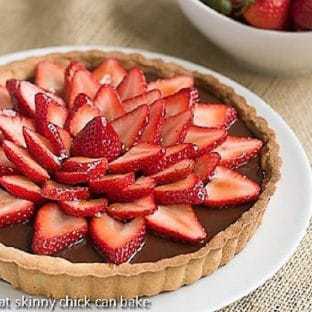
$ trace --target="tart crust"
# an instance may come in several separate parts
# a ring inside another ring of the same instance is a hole
[[[68,297],[110,298],[144,296],[156,295],[161,292],[174,290],[210,274],[227,263],[238,253],[242,250],[254,234],[261,222],[270,198],[274,192],[280,176],[281,161],[275,134],[264,119],[256,115],[256,110],[247,104],[245,99],[235,93],[233,89],[223,84],[211,75],[205,75],[196,71],[192,72],[172,63],[166,63],[159,59],[147,59],[139,54],[128,54],[117,52],[105,52],[97,50],[83,52],[56,53],[27,59],[0,66],[0,84],[4,84],[6,80],[11,78],[26,79],[33,76],[37,63],[43,60],[52,60],[64,65],[73,60],[79,60],[91,67],[97,66],[104,57],[115,57],[127,68],[138,65],[145,71],[153,72],[162,77],[169,77],[179,74],[190,74],[194,76],[196,84],[205,89],[222,101],[231,104],[238,112],[239,116],[254,133],[266,143],[261,155],[261,165],[266,174],[262,187],[263,191],[256,203],[234,223],[216,235],[203,247],[195,252],[160,260],[156,262],[134,264],[126,263],[119,265],[103,263],[72,263],[62,258],[34,255],[15,248],[5,246],[0,243],[0,277],[10,283],[13,287],[18,288],[30,294],[59,298]]]

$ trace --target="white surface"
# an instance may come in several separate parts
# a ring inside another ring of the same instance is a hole
[[[312,72],[312,60],[311,56],[312,50],[312,31],[308,32],[287,32],[263,30],[247,26],[218,13],[198,0],[177,0],[181,8],[184,13],[197,28],[210,40],[227,52],[242,62],[255,68],[255,70],[266,71],[273,73],[293,75],[303,72]]]
[[[243,95],[251,105],[255,107],[260,115],[266,118],[271,126],[276,131],[281,148],[281,155],[283,159],[282,176],[278,189],[272,199],[265,215],[263,223],[245,249],[228,264],[210,276],[204,278],[190,286],[184,287],[176,291],[159,295],[152,298],[152,312],[177,311],[208,312],[221,308],[246,295],[261,285],[275,273],[289,258],[293,253],[304,235],[311,215],[311,191],[312,187],[311,172],[308,160],[301,145],[291,130],[277,113],[276,113],[257,96],[240,85],[224,77],[209,70],[191,63],[162,55],[135,50],[143,53],[148,57],[160,57],[165,60],[176,62],[188,68],[206,73],[213,73],[224,83],[233,87],[237,93]],[[99,45],[90,47],[70,47],[50,48],[38,50],[32,50],[1,57],[0,64],[30,56],[48,53],[54,51],[84,50],[92,48],[101,48]],[[10,296],[14,300],[22,297],[23,293],[13,289],[5,283],[0,283],[0,298]],[[116,47],[106,49],[121,49]],[[135,51],[128,49],[122,50],[129,51]]]

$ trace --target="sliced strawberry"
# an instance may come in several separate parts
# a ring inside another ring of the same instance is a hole
[[[194,167],[194,172],[203,182],[207,182],[211,177],[216,167],[219,163],[221,158],[219,154],[217,153],[212,152],[208,154],[206,154],[196,159],[195,168]]]
[[[3,134],[6,139],[11,141],[20,146],[25,147],[26,147],[25,138],[24,140],[23,131],[23,127],[26,127],[30,129],[35,129],[35,126],[32,120],[26,117],[24,117],[12,110],[5,110],[0,113],[0,128]]]
[[[116,264],[120,264],[129,260],[136,252],[139,249],[143,242],[146,230],[144,218],[137,218],[128,223],[125,224],[115,220],[106,214],[104,214],[100,217],[95,217],[91,220],[89,229],[91,238],[100,251],[106,256],[109,261]]]
[[[124,108],[127,112],[129,112],[133,110],[142,105],[150,105],[157,100],[161,98],[161,94],[159,90],[155,89],[150,91],[149,91],[137,96],[124,101],[123,102],[122,104]]]
[[[0,85],[0,109],[9,109],[13,108],[13,104],[9,93],[6,87]]]
[[[107,197],[112,200],[114,201],[121,202],[129,202],[152,194],[154,190],[155,184],[154,180],[152,178],[148,177],[144,177],[142,176],[132,184],[131,184],[124,188],[120,190],[111,190],[106,193]]]
[[[89,180],[89,176],[88,172],[84,171],[66,171],[60,170],[55,173],[55,180],[60,183],[71,185],[74,185],[83,183],[87,183]]]
[[[46,126],[47,127],[48,123],[52,123],[60,127],[63,127],[67,118],[68,114],[66,107],[60,105],[52,98],[43,93],[37,93],[35,97],[35,105],[36,113],[35,117],[36,125],[37,130],[44,136]]]
[[[11,175],[9,176],[4,176],[0,177],[0,185],[4,188],[11,194],[17,197],[35,202],[42,200],[41,191],[40,187],[35,184],[27,178],[23,176],[15,175]]]
[[[69,108],[73,108],[74,102],[78,94],[83,93],[93,100],[100,86],[98,82],[94,79],[89,71],[85,69],[86,70],[79,70],[75,72],[70,83],[70,86],[68,104]]]
[[[193,113],[193,121],[194,125],[202,127],[217,128],[223,127],[228,128],[236,121],[237,117],[236,110],[232,107],[227,105],[221,104],[202,103],[198,103],[194,106]]]
[[[64,101],[59,97],[49,92],[45,91],[37,86],[27,81],[7,80],[7,87],[14,102],[18,108],[20,112],[27,116],[35,117],[36,113],[35,97],[37,93],[43,93],[50,97],[57,103],[61,106],[65,106]]]
[[[109,84],[116,88],[127,74],[127,72],[124,68],[116,59],[112,58],[108,58],[103,61],[92,73],[93,78],[95,78],[101,84]]]
[[[128,73],[118,86],[117,90],[119,94],[122,101],[142,94],[146,92],[146,88],[147,86],[144,74],[140,68],[134,67]]]
[[[118,219],[120,219],[125,220],[152,214],[157,208],[155,204],[153,195],[148,195],[150,196],[143,197],[131,202],[123,203],[114,203],[108,206],[107,208],[107,212],[112,216]]]
[[[54,154],[58,155],[60,159],[63,159],[68,157],[72,142],[72,139],[70,135],[66,130],[59,127],[51,123],[48,123],[48,124],[44,131],[44,136],[47,138],[51,145]]]
[[[194,84],[194,78],[190,76],[181,75],[175,77],[164,79],[159,79],[155,81],[150,82],[147,87],[148,90],[158,89],[162,92],[162,97],[166,97],[174,94],[185,88],[192,88]]]
[[[134,183],[135,181],[135,176],[133,172],[129,173],[123,174],[110,175],[107,175],[96,178],[94,178],[90,179],[90,188],[92,192],[99,193],[103,193],[110,194],[114,192],[118,192],[122,190],[128,186],[129,185]]]
[[[238,137],[228,136],[226,140],[213,151],[218,153],[221,157],[220,165],[230,168],[237,168],[243,165],[258,154],[264,143],[259,139],[247,137]]]
[[[72,157],[70,158],[69,158],[64,161],[62,166],[63,170],[70,171],[83,171],[87,172],[90,178],[96,178],[101,176],[105,174],[108,167],[108,162],[106,158],[96,158],[76,157]]]
[[[191,124],[192,119],[192,115],[191,111],[188,110],[177,115],[170,117],[167,118],[164,123],[161,130],[162,144],[164,146],[168,146],[178,144],[178,143],[182,143]]]
[[[0,176],[16,174],[18,171],[16,167],[6,156],[2,147],[0,147]]]
[[[119,118],[111,122],[112,126],[118,135],[124,146],[126,150],[132,147],[132,145],[138,141],[142,134],[148,122],[149,118],[149,107],[146,105],[142,105],[135,110],[122,116]]]
[[[83,218],[79,218],[67,215],[59,208],[57,204],[49,203],[40,208],[35,219],[34,230],[34,234],[32,244],[32,249],[35,254],[44,255],[52,255],[72,245],[86,236],[88,229],[87,221]]]
[[[155,144],[159,144],[161,140],[161,128],[164,122],[165,118],[165,108],[164,103],[162,100],[158,100],[151,105],[150,106],[149,121],[143,132],[143,133],[140,139],[140,142],[145,143]]]
[[[90,99],[84,94],[80,94],[75,98],[74,108],[70,114],[68,118],[66,123],[66,127],[73,136],[75,136],[84,128],[86,124],[94,118],[98,116],[100,116],[100,112],[98,108],[94,106]]]
[[[191,243],[197,243],[203,241],[206,237],[206,232],[204,228],[200,223],[192,207],[193,206],[180,204],[181,205],[169,205],[167,206],[159,205],[157,210],[151,215],[145,217],[147,226],[150,229],[161,235],[163,235],[175,240]]]
[[[61,168],[61,164],[57,156],[52,153],[50,144],[47,139],[38,134],[34,131],[28,128],[24,127],[23,132],[27,147],[29,154],[37,160],[40,165],[49,170],[53,171],[57,170]]]
[[[192,173],[194,168],[195,164],[194,160],[189,159],[185,159],[151,176],[150,177],[154,180],[157,185],[164,184],[172,183],[180,180],[185,178],[190,174]]]
[[[185,88],[172,95],[168,96],[164,98],[165,103],[166,115],[168,117],[176,115],[187,110],[191,110],[192,109],[194,104],[199,100],[199,96],[198,92],[196,88]]]
[[[36,183],[42,183],[48,179],[49,179],[49,175],[47,171],[42,167],[34,160],[33,160],[29,154],[24,148],[20,147],[13,143],[9,141],[5,140],[3,143],[3,149],[7,157],[18,169],[22,173],[26,176],[32,181]]]
[[[64,88],[64,81],[65,71],[64,67],[49,61],[41,61],[37,66],[36,70],[35,79],[35,83],[40,87],[50,92],[58,94],[62,94],[62,92]]]
[[[15,196],[12,196],[4,190],[0,189],[0,199],[1,197],[0,206],[0,228],[10,225],[24,222],[30,219],[34,213],[35,209],[34,204],[32,201],[16,198]]]
[[[68,201],[60,202],[60,207],[66,214],[78,217],[92,217],[100,213],[105,211],[107,206],[107,200],[104,198],[98,198],[100,199],[82,200]]]
[[[157,145],[148,144],[144,143],[140,143],[131,148],[127,153],[115,160],[109,164],[109,168],[112,173],[124,173],[137,171],[147,167],[156,162],[161,158],[164,152],[162,148]]]
[[[64,201],[83,200],[88,199],[90,195],[87,187],[73,186],[63,185],[55,182],[51,180],[47,181],[46,181],[42,188],[41,195],[45,198],[58,201]]]
[[[159,161],[152,164],[148,167],[144,168],[144,172],[149,175],[154,174],[180,161],[186,159],[190,159],[195,157],[195,149],[193,144],[187,143],[183,143],[185,144],[179,144],[166,148],[166,151],[164,155]]]
[[[72,151],[73,155],[77,156],[92,157],[104,157],[111,161],[117,157],[118,157],[122,149],[122,145],[117,134],[111,125],[107,123],[106,119],[103,117],[96,117],[87,124],[76,136],[73,140],[72,147]]]
[[[208,128],[192,126],[188,130],[184,142],[187,143],[191,143],[197,146],[197,155],[200,156],[209,152],[225,141],[227,134],[226,130],[223,128],[218,129],[212,128]]]
[[[206,189],[208,196],[205,201],[204,204],[210,207],[221,207],[229,205],[234,205],[248,202],[253,201],[257,199],[259,195],[261,190],[259,185],[253,181],[242,175],[230,169],[226,168],[222,166],[217,166],[212,177],[210,182],[206,185]]]
[[[201,204],[205,199],[207,194],[204,186],[202,182],[196,175],[192,174],[181,180],[170,184],[166,184],[161,186],[157,186],[154,193],[156,202],[160,204]]]
[[[112,87],[108,85],[103,85],[99,90],[96,95],[94,101],[95,106],[100,110],[103,116],[107,118],[110,121],[115,119],[125,114],[125,111],[122,104],[118,94],[116,90]]]

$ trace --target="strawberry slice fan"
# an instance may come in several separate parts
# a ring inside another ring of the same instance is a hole
[[[117,264],[130,261],[143,244],[147,232],[187,244],[203,244],[208,238],[204,225],[200,221],[194,208],[199,205],[201,209],[217,209],[256,201],[261,191],[260,185],[237,170],[261,152],[263,142],[255,137],[237,137],[229,134],[229,129],[239,119],[236,110],[225,103],[202,103],[191,76],[181,75],[148,82],[141,68],[135,67],[126,70],[116,59],[108,58],[91,72],[84,64],[76,61],[70,63],[65,67],[50,61],[42,61],[37,66],[34,82],[11,79],[0,90],[7,108],[0,112],[1,145],[0,152],[0,173],[1,195],[6,208],[0,211],[0,228],[34,219],[34,232],[32,240],[32,252],[39,255],[54,255],[88,236],[96,249],[107,261]]]

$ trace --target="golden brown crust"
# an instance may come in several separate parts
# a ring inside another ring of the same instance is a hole
[[[211,75],[205,75],[198,72],[190,72],[179,66],[171,63],[166,63],[158,59],[147,59],[139,54],[128,54],[117,52],[104,52],[97,50],[83,52],[56,53],[15,62],[0,67],[0,84],[4,84],[6,80],[12,78],[25,79],[34,75],[34,71],[37,63],[45,59],[50,59],[60,63],[65,64],[72,60],[82,61],[91,67],[98,65],[104,57],[117,57],[127,69],[137,64],[146,71],[153,72],[164,77],[169,77],[178,74],[192,74],[195,78],[196,84],[208,89],[211,94],[232,105],[237,109],[239,116],[255,134],[267,144],[261,155],[262,168],[266,171],[266,176],[263,186],[263,191],[256,203],[235,222],[223,231],[219,233],[202,248],[195,252],[157,261],[152,263],[134,264],[127,263],[119,265],[95,263],[91,264],[75,264],[61,258],[34,255],[0,244],[0,276],[14,286],[34,295],[43,295],[58,298],[67,296],[78,297],[87,296],[91,298],[131,297],[139,295],[154,295],[164,291],[174,290],[184,285],[192,283],[202,277],[210,274],[231,260],[233,256],[242,250],[253,235],[260,224],[270,198],[274,192],[280,176],[281,159],[279,157],[279,150],[274,131],[269,128],[267,122],[262,118],[256,115],[256,110],[247,104],[244,98],[236,94],[233,89],[221,83]]]

